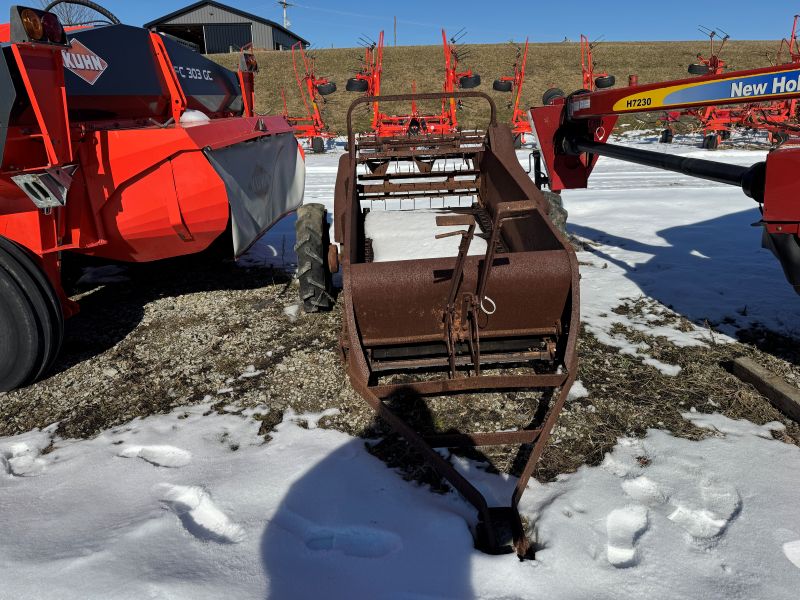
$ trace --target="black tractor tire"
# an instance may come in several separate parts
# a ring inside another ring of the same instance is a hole
[[[322,84],[317,86],[317,90],[320,95],[325,96],[329,95],[337,91],[337,87],[335,82],[327,82],[329,83]]]
[[[707,150],[717,150],[719,146],[720,140],[720,136],[715,133],[704,136],[702,147]]]
[[[333,307],[334,299],[332,292],[332,278],[328,265],[329,229],[326,216],[326,208],[321,204],[312,203],[300,206],[297,211],[295,251],[298,259],[297,278],[299,282],[299,295],[306,313],[326,311]]]
[[[311,141],[311,148],[313,153],[318,154],[325,153],[326,149],[325,148],[325,140],[321,137],[314,137]]]
[[[52,286],[29,252],[8,239],[0,237],[0,341],[0,391],[9,391],[36,381],[48,369],[59,352],[63,338],[63,317],[58,299]]]
[[[607,75],[605,76],[597,77],[595,80],[595,84],[596,88],[600,89],[604,89],[612,87],[615,85],[615,77],[612,75]]]
[[[369,82],[363,79],[355,78],[349,78],[346,83],[346,91],[363,93],[368,91],[369,86]]]
[[[692,75],[708,75],[710,71],[708,65],[701,63],[693,63],[688,66],[688,73]]]
[[[560,195],[550,191],[542,191],[543,194],[548,203],[549,207],[548,215],[551,221],[559,231],[567,236],[566,227],[568,212],[563,206],[563,202]]]
[[[661,134],[660,143],[665,144],[671,144],[674,138],[674,134],[672,130],[668,129],[664,129]]]
[[[0,332],[3,342],[0,346],[0,391],[4,392],[11,391],[26,384],[31,378],[41,362],[42,346],[40,335],[40,328],[37,322],[33,308],[22,290],[5,270],[0,270]]]
[[[542,97],[542,102],[544,106],[550,105],[555,99],[560,98],[564,98],[565,94],[562,89],[556,88],[550,88],[545,91]]]
[[[475,74],[471,76],[464,76],[460,78],[459,83],[459,87],[462,89],[473,89],[478,87],[481,83],[481,78],[479,74]]]
[[[14,272],[18,273],[17,282],[27,294],[42,323],[44,348],[43,359],[37,372],[34,376],[33,380],[40,378],[52,365],[59,353],[64,338],[64,318],[60,301],[51,283],[34,256],[29,250],[4,237],[0,236],[0,268],[4,268],[10,273]]]
[[[513,87],[513,82],[506,80],[498,80],[500,79],[494,81],[492,86],[494,91],[503,92],[511,92]]]

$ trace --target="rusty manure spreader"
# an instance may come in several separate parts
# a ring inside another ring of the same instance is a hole
[[[62,257],[70,253],[130,262],[146,262],[201,252],[226,233],[232,235],[234,256],[242,255],[277,219],[302,204],[305,177],[304,156],[285,118],[257,116],[254,111],[253,73],[258,69],[252,53],[242,53],[238,72],[229,71],[165,36],[122,24],[110,13],[92,3],[78,2],[100,11],[109,24],[64,29],[54,13],[12,5],[10,24],[0,27],[0,392],[30,384],[48,372],[62,345],[64,318],[74,315],[79,307],[64,293],[61,274]]]
[[[335,191],[334,239],[340,244],[343,276],[343,317],[341,348],[350,381],[360,395],[479,511],[475,545],[490,553],[516,552],[523,557],[533,553],[516,508],[576,376],[576,341],[579,323],[577,257],[563,234],[550,222],[548,203],[521,166],[514,150],[514,137],[509,125],[498,124],[494,101],[483,92],[455,92],[414,95],[415,100],[478,99],[488,103],[491,115],[486,131],[456,131],[448,133],[393,137],[355,136],[352,123],[354,108],[376,100],[366,96],[354,101],[348,112],[349,151],[340,159]],[[538,401],[520,429],[501,431],[418,432],[396,406],[451,395],[477,409],[481,393],[537,393]],[[530,445],[519,480],[507,503],[494,507],[437,449]],[[450,250],[429,258],[402,256],[410,235],[412,246],[451,241]],[[378,239],[381,229],[372,227],[380,212],[399,219],[388,240]],[[430,218],[428,229],[419,229],[417,219],[404,227],[402,219],[416,217]],[[410,95],[380,97],[382,103],[409,101]],[[405,210],[423,203],[429,211]],[[445,208],[431,212],[435,198]]]

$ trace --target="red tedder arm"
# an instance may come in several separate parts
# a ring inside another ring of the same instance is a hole
[[[705,106],[800,98],[800,64],[790,63],[772,67],[591,92],[580,91],[566,97],[557,97],[547,106],[531,108],[530,115],[547,173],[537,175],[537,183],[546,182],[552,190],[585,188],[598,156],[605,156],[738,186],[762,206],[765,245],[779,258],[789,281],[800,294],[800,198],[800,146],[786,145],[770,153],[765,162],[746,167],[643,150],[606,143],[619,115],[642,112],[665,111]]]

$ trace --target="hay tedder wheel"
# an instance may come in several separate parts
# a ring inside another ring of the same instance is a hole
[[[720,140],[720,136],[714,133],[705,136],[702,144],[703,149],[712,150],[717,150],[719,146]]]
[[[513,87],[513,82],[506,80],[495,80],[493,83],[493,90],[500,92],[511,92]]]
[[[63,337],[63,317],[58,299],[47,278],[33,258],[27,251],[5,238],[0,237],[0,338],[3,342],[0,346],[0,391],[9,391],[35,381],[49,368],[60,350]]]
[[[298,267],[297,276],[299,283],[299,293],[305,312],[309,313],[330,310],[334,303],[332,292],[332,280],[328,262],[329,233],[325,207],[321,204],[312,203],[300,206],[297,211],[295,250],[298,258]]]
[[[568,214],[567,210],[563,206],[563,202],[560,195],[549,191],[542,191],[543,194],[548,202],[549,207],[548,216],[558,230],[562,233],[566,235],[566,226]]]
[[[785,132],[776,132],[771,134],[770,135],[770,141],[773,147],[778,147],[787,142],[790,138],[789,134]]]
[[[317,85],[317,90],[320,95],[325,96],[329,95],[333,93],[337,90],[336,82],[329,82],[323,84]]]
[[[463,89],[473,89],[478,87],[481,83],[481,78],[479,74],[473,74],[475,75],[461,77],[459,81],[459,87]]]
[[[669,144],[673,142],[674,136],[672,130],[668,129],[664,129],[661,134],[660,143],[665,144]]]
[[[556,88],[550,88],[545,91],[542,98],[542,102],[544,106],[550,105],[555,99],[560,98],[564,98],[565,94],[562,89]]]
[[[363,79],[355,78],[349,78],[346,83],[346,91],[363,93],[368,91],[369,85],[368,81]]]
[[[598,77],[595,80],[595,86],[599,89],[604,89],[612,87],[615,85],[615,77],[612,75],[608,75],[604,76]]]
[[[312,137],[311,148],[313,153],[318,154],[325,153],[325,140],[321,137]]]

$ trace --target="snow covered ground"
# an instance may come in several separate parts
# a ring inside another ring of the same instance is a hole
[[[621,439],[600,467],[584,468],[547,486],[532,482],[520,509],[537,523],[538,560],[521,563],[512,556],[490,557],[473,550],[468,525],[474,525],[474,512],[456,494],[438,495],[405,481],[366,451],[363,442],[334,431],[312,428],[319,415],[288,415],[267,444],[257,434],[260,422],[248,415],[206,414],[209,404],[139,420],[84,441],[62,440],[43,430],[0,440],[0,598],[11,599],[273,598],[387,599],[550,598],[748,598],[795,599],[800,588],[800,520],[796,500],[800,448],[770,439],[775,423],[761,427],[716,415],[686,414],[695,424],[715,430],[718,436],[695,443],[652,429],[644,439]],[[473,463],[457,461],[492,498],[506,498],[514,482],[482,471]]]
[[[621,438],[599,467],[585,467],[550,484],[531,483],[520,510],[537,524],[537,561],[521,563],[512,557],[488,557],[472,549],[473,510],[456,494],[438,495],[404,480],[365,450],[364,441],[314,426],[323,415],[287,415],[267,444],[259,435],[258,411],[219,415],[204,404],[138,420],[83,441],[58,439],[53,428],[0,439],[0,600],[38,599],[369,598],[413,599],[522,598],[746,598],[795,599],[800,588],[800,513],[796,510],[800,449],[771,439],[778,422],[762,426],[688,411],[684,417],[716,434],[696,443],[652,429],[644,439]],[[800,325],[800,301],[785,282],[775,259],[760,247],[755,205],[736,189],[601,159],[589,190],[564,193],[571,231],[592,245],[582,253],[582,316],[593,333],[624,351],[643,351],[612,332],[615,323],[656,332],[680,344],[706,343],[705,319],[727,332],[758,324],[794,335]],[[338,155],[309,156],[306,202],[324,202],[330,210]],[[293,223],[288,219],[275,228],[248,260],[278,264],[292,261]],[[655,304],[641,314],[617,314],[611,309],[640,297],[651,298],[701,325],[690,331],[651,322],[667,309]],[[476,463],[454,459],[492,499],[507,499],[514,481],[482,470]],[[715,153],[712,158],[750,164],[764,154],[738,149]],[[632,142],[671,152],[707,154],[685,146],[662,147],[646,139]]]

